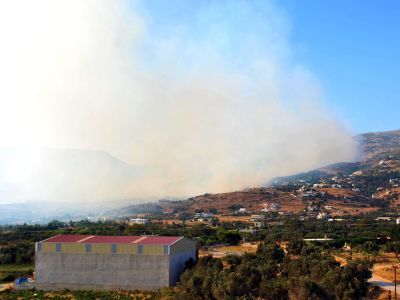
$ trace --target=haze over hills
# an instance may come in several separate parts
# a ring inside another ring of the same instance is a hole
[[[121,199],[127,196],[127,191],[129,187],[129,183],[144,172],[140,168],[126,163],[102,151],[40,148],[23,150],[12,148],[0,148],[0,203],[35,200],[40,201],[71,202],[67,199],[75,199],[79,202],[102,202],[117,198]]]
[[[39,148],[22,151],[15,148],[8,148],[2,147],[0,151],[0,224],[15,223],[46,223],[53,219],[66,220],[82,218],[96,215],[100,212],[115,207],[114,199],[119,199],[120,206],[135,201],[140,202],[140,199],[133,199],[128,197],[130,190],[129,184],[145,172],[141,167],[128,164],[103,151]],[[66,199],[75,199],[75,201],[66,201]]]
[[[306,179],[312,177],[319,176],[323,177],[340,173],[347,175],[359,170],[369,173],[378,174],[382,174],[395,173],[400,171],[400,130],[371,133],[367,133],[356,136],[355,138],[359,145],[360,151],[360,161],[351,163],[347,162],[343,162],[330,165],[314,170],[307,172],[285,177],[277,178],[277,182]],[[379,163],[386,160],[391,163]]]
[[[357,186],[361,188],[361,192],[357,196],[360,203],[371,204],[371,195],[377,187],[384,184],[392,177],[398,176],[400,169],[400,130],[396,131],[363,134],[355,137],[360,145],[362,161],[358,162],[349,162],[338,163],[314,170],[286,177],[277,178],[263,188],[254,188],[241,191],[213,194],[205,194],[182,201],[178,198],[171,200],[171,198],[155,203],[155,199],[132,199],[124,196],[124,192],[129,191],[129,183],[141,176],[147,170],[139,167],[130,165],[102,151],[45,149],[35,153],[23,154],[35,157],[42,167],[34,176],[38,180],[49,178],[45,185],[61,188],[65,181],[69,182],[68,189],[62,192],[69,196],[80,195],[82,188],[88,191],[98,191],[98,195],[93,192],[87,194],[79,206],[74,206],[64,201],[23,201],[19,203],[0,205],[0,219],[3,223],[26,222],[46,222],[54,218],[66,220],[100,215],[104,213],[113,217],[144,212],[160,212],[166,209],[175,209],[190,212],[201,209],[206,210],[213,206],[223,213],[229,211],[228,207],[232,205],[241,205],[248,208],[260,208],[267,203],[276,202],[289,211],[303,210],[304,204],[289,193],[281,190],[279,186],[300,181],[317,182],[339,175],[346,177],[355,172],[361,172],[365,175],[372,176],[373,180],[365,181],[365,177],[357,177]],[[0,152],[0,162],[7,167],[14,163],[16,158],[21,158],[22,153],[17,153],[11,149],[2,148]],[[3,173],[0,177],[0,194],[3,202],[7,202],[7,196],[12,194],[14,182],[4,182],[5,167]],[[35,186],[35,182],[23,182],[24,178],[19,178],[18,185],[22,182],[27,185],[23,192],[28,192]],[[116,195],[120,195],[119,201],[107,201],[107,197],[103,197],[102,201],[98,201],[99,195],[104,196],[106,190],[110,199],[114,199]],[[115,207],[131,204],[136,204],[119,209]],[[35,169],[21,163],[21,167]],[[96,202],[88,201],[89,197]],[[143,206],[140,202],[148,203]],[[354,194],[350,188],[349,193]]]
[[[271,203],[276,203],[286,212],[300,212],[306,207],[306,203],[297,195],[293,196],[294,191],[305,184],[319,184],[326,187],[321,189],[327,202],[332,201],[336,205],[352,214],[356,214],[380,209],[385,202],[378,203],[376,199],[385,200],[390,197],[390,202],[386,204],[395,209],[400,201],[400,189],[397,189],[395,182],[400,179],[400,130],[387,132],[367,133],[354,137],[359,143],[361,154],[361,161],[349,163],[343,162],[330,165],[314,170],[290,176],[277,178],[269,183],[266,187],[246,189],[242,191],[214,194],[206,194],[190,198],[184,201],[161,201],[152,205],[134,205],[111,211],[109,215],[118,216],[147,212],[160,212],[165,209],[193,213],[199,210],[207,211],[211,208],[215,208],[220,212],[230,212],[232,207],[243,207],[249,210],[259,210]],[[376,194],[378,188],[384,191],[385,195]],[[329,188],[333,184],[341,187],[333,189]],[[333,176],[338,178],[332,180]],[[291,185],[292,189],[286,187]]]

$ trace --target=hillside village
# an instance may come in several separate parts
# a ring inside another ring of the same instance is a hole
[[[264,187],[250,188],[235,192],[216,194],[205,194],[180,201],[161,200],[156,203],[150,203],[131,206],[108,212],[105,217],[118,219],[122,222],[132,222],[131,219],[145,217],[145,221],[137,222],[148,222],[186,224],[226,222],[240,222],[245,227],[257,228],[266,226],[268,222],[276,222],[285,217],[296,216],[302,220],[310,219],[337,220],[352,216],[373,215],[377,218],[396,219],[400,206],[400,131],[366,134],[355,137],[360,145],[363,161],[351,163],[339,163],[308,172],[287,177],[276,178],[270,185]]]

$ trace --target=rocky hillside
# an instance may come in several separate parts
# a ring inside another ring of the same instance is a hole
[[[381,154],[389,153],[393,152],[398,153],[400,150],[400,129],[395,131],[382,132],[374,133],[368,133],[360,135],[356,137],[360,144],[362,153],[366,156],[363,158],[367,160],[380,155]]]
[[[199,211],[205,211],[216,210],[220,213],[229,213],[235,211],[242,207],[249,211],[259,211],[263,208],[273,206],[281,212],[301,212],[311,205],[310,202],[334,208],[335,212],[330,214],[356,214],[385,209],[397,209],[398,204],[400,208],[400,181],[400,131],[363,134],[355,137],[360,146],[361,156],[361,161],[352,163],[338,163],[315,170],[282,178],[276,178],[270,186],[219,194],[206,194],[194,197],[181,201],[173,201],[163,200],[152,206],[149,212],[180,212],[193,213]],[[118,210],[118,214],[135,213],[142,213],[146,211],[146,207],[142,205],[136,205]]]
[[[394,175],[400,171],[400,130],[395,131],[372,133],[368,133],[357,136],[354,138],[358,141],[361,154],[361,158],[359,162],[349,163],[338,163],[323,167],[319,169],[286,177],[276,178],[274,183],[281,184],[284,182],[292,182],[297,180],[315,181],[336,175],[349,176],[355,172],[380,177],[378,176]]]

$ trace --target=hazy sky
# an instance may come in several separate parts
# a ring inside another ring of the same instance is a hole
[[[288,40],[291,46],[291,54],[296,61],[307,65],[318,79],[325,94],[325,98],[333,112],[356,133],[400,129],[398,114],[400,110],[400,42],[400,2],[395,0],[383,1],[367,0],[349,1],[345,0],[327,1],[306,0],[302,1],[288,0],[275,1],[281,12],[285,16],[287,29],[290,33]],[[210,1],[173,1],[145,1],[146,8],[150,11],[156,21],[152,23],[154,31],[168,30],[169,26],[183,21],[190,22],[200,6],[209,5]],[[242,23],[232,28],[240,34],[243,30]],[[268,18],[268,14],[261,10],[256,12],[261,17]],[[193,39],[198,38],[199,32],[193,31]]]
[[[380,32],[389,27],[391,11],[386,14],[379,8],[352,5],[346,15],[346,3],[330,8],[307,2],[302,6],[289,1],[153,1],[61,0],[0,0],[0,85],[0,145],[20,148],[25,151],[3,151],[8,158],[0,157],[0,200],[16,197],[11,191],[18,191],[19,199],[95,200],[145,196],[152,197],[193,195],[206,192],[220,192],[260,185],[275,176],[286,175],[319,167],[330,163],[353,160],[357,153],[352,137],[356,132],[396,128],[395,113],[399,108],[393,86],[387,82],[396,80],[396,60],[390,44],[394,39],[380,37]],[[101,154],[42,151],[43,147],[53,148],[98,150],[106,152],[138,168],[140,172]],[[362,26],[356,22],[367,22],[372,11],[382,14],[375,18],[378,30],[372,25]],[[87,164],[77,163],[93,155]],[[366,43],[370,35],[372,46]],[[386,113],[380,108],[388,105]],[[377,61],[385,62],[384,69]]]

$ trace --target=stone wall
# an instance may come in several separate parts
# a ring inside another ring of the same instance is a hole
[[[169,281],[169,285],[171,286],[177,284],[175,283],[179,281],[179,278],[181,274],[185,267],[185,263],[191,258],[196,261],[196,249],[193,250],[170,255],[170,266]]]

